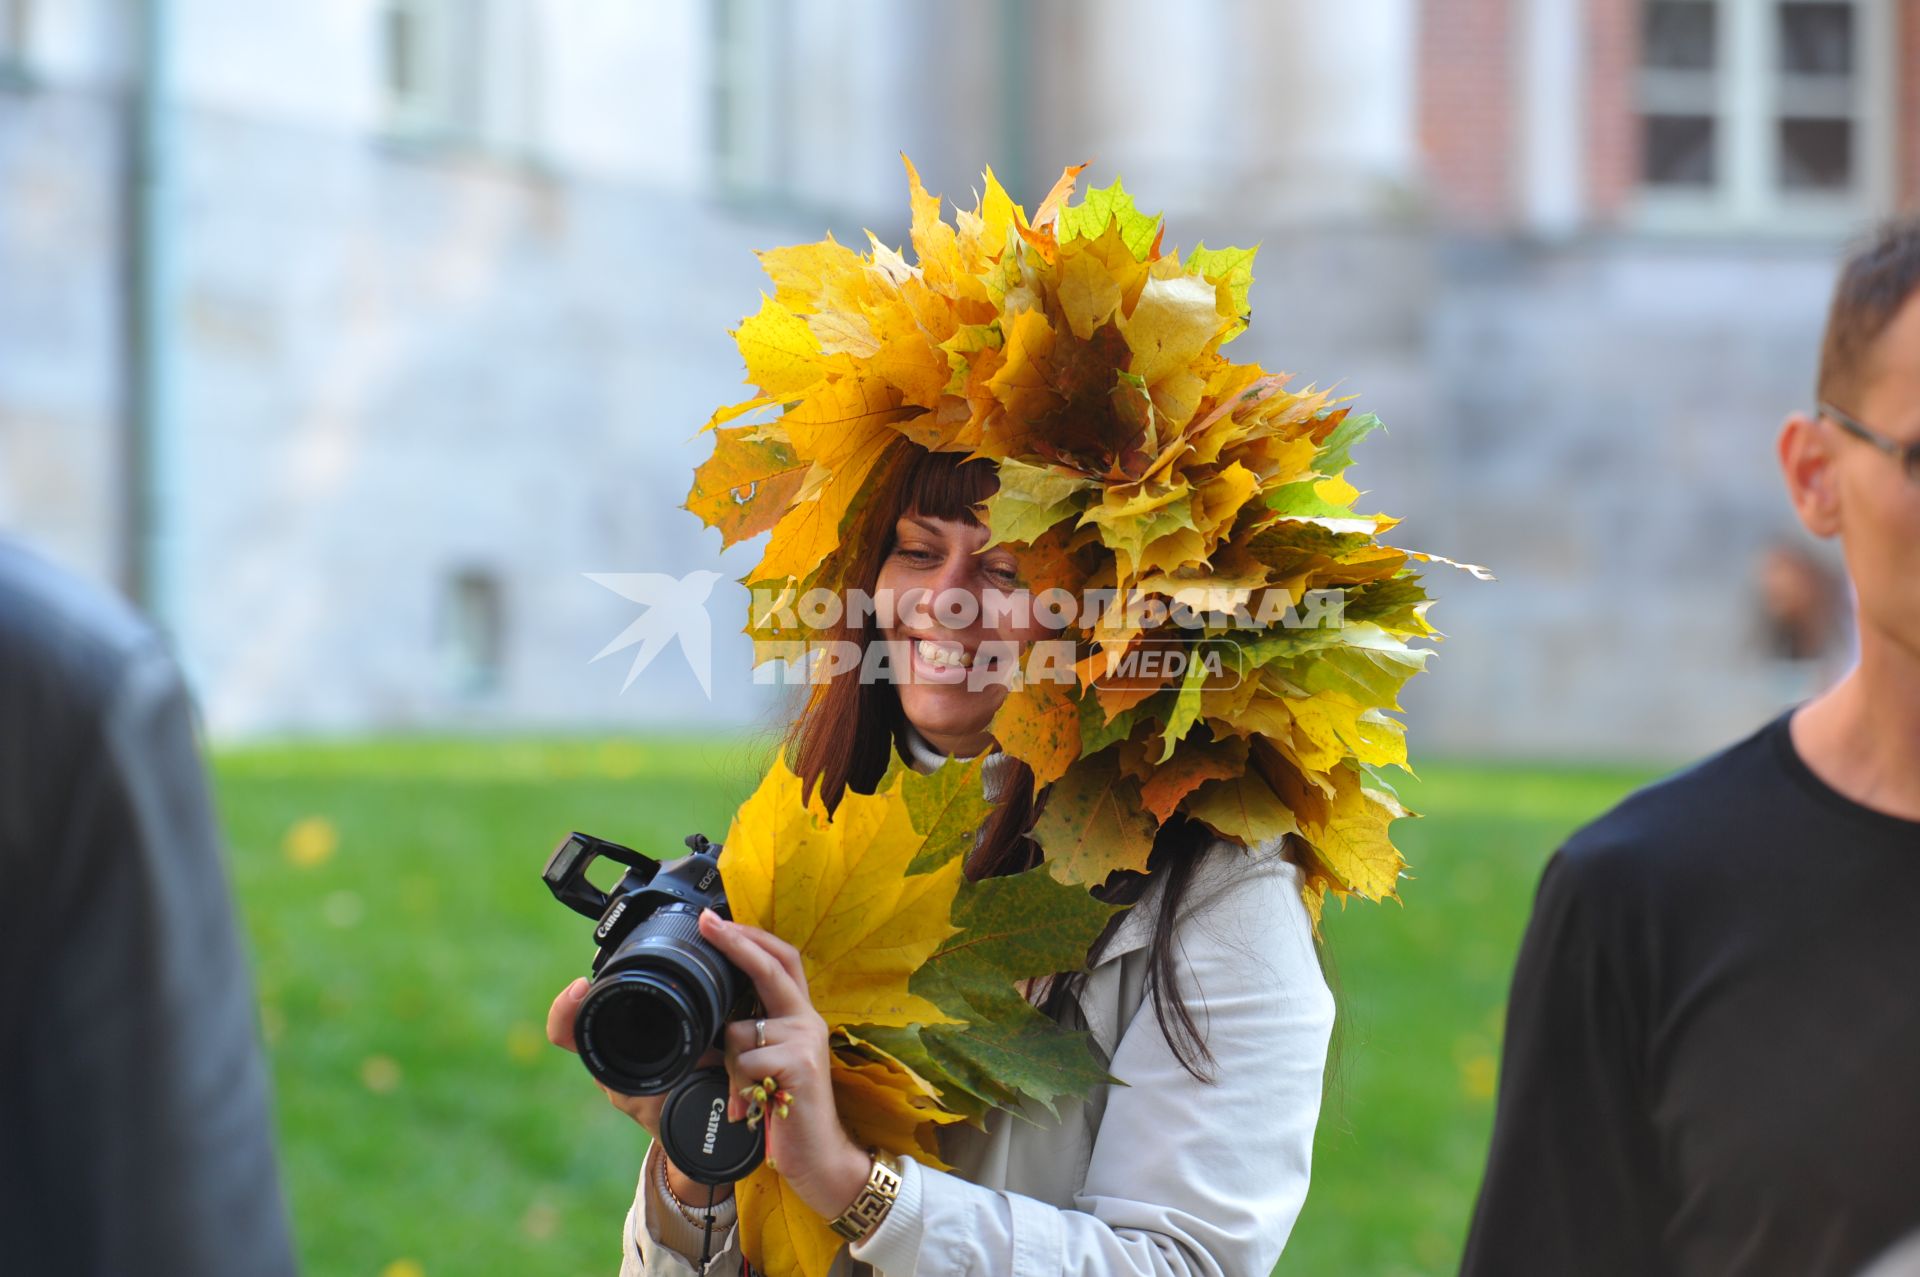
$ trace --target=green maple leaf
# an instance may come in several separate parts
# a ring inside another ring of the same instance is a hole
[[[1163,739],[1163,748],[1158,761],[1164,763],[1172,756],[1175,746],[1198,719],[1202,702],[1202,692],[1207,680],[1207,667],[1203,660],[1199,659],[1200,650],[1197,646],[1192,653],[1193,658],[1185,670],[1170,714],[1167,719]],[[1239,650],[1230,643],[1217,649],[1222,655],[1235,661],[1239,659]]]
[[[1280,666],[1289,680],[1310,694],[1329,693],[1344,695],[1364,706],[1399,710],[1398,696],[1406,681],[1424,669],[1433,652],[1414,648],[1371,624],[1349,624],[1342,643],[1319,650],[1307,659],[1297,659]]]
[[[1079,238],[1097,239],[1112,222],[1118,224],[1122,241],[1137,260],[1145,261],[1159,232],[1161,216],[1141,213],[1117,179],[1110,187],[1089,189],[1080,204],[1066,207],[1060,211],[1057,227],[1058,240],[1063,243]]]
[[[1065,1029],[1023,1001],[1003,1016],[967,1026],[939,1026],[921,1030],[923,1042],[948,1075],[966,1078],[970,1089],[987,1092],[996,1105],[1018,1113],[1022,1100],[1035,1101],[1057,1116],[1056,1102],[1061,1096],[1082,1095],[1101,1082],[1114,1082],[1093,1052],[1091,1036],[1083,1031]]]
[[[1350,518],[1356,515],[1350,505],[1339,505],[1325,500],[1316,490],[1319,480],[1305,480],[1280,486],[1265,495],[1264,502],[1270,508],[1288,517],[1321,517]]]
[[[1320,446],[1316,453],[1314,467],[1316,473],[1328,477],[1338,475],[1352,463],[1350,452],[1352,446],[1383,424],[1373,413],[1347,416]]]
[[[911,874],[930,871],[957,855],[963,857],[972,851],[978,831],[993,809],[984,792],[983,777],[986,754],[965,762],[951,761],[926,775],[913,777],[902,791],[913,827],[927,840],[906,871]]]
[[[1019,989],[1019,981],[1077,970],[1117,907],[1100,902],[1083,889],[1056,881],[1043,866],[1025,872],[964,884],[952,910],[952,922],[961,929],[940,948],[910,983],[921,995],[967,1025],[924,1028],[921,1035],[934,1059],[970,1088],[1009,1098],[1035,1100],[1051,1110],[1061,1095],[1080,1094],[1109,1076],[1090,1050],[1087,1034],[1062,1028],[1037,1010]]]
[[[1119,712],[1109,722],[1096,694],[1086,694],[1079,702],[1081,734],[1081,750],[1084,755],[1091,756],[1131,735],[1140,720],[1165,716],[1173,700],[1173,691],[1156,692],[1139,703]]]
[[[1108,1077],[1083,1033],[1058,1026],[1027,1001],[1019,982],[1079,970],[1116,907],[1100,902],[1082,888],[1056,881],[1043,866],[1022,873],[962,883],[951,908],[950,923],[958,928],[911,977],[909,989],[961,1023],[935,1026],[853,1026],[848,1034],[894,1057],[938,1087],[946,1107],[978,1121],[991,1108],[1016,1108],[1029,1099],[1051,1108],[1060,1095],[1080,1094]],[[950,763],[924,775],[896,767],[881,789],[890,789],[896,778],[915,831],[927,839],[908,871],[921,872],[972,850],[975,832],[991,810],[981,786],[983,758],[965,765]]]
[[[1058,882],[1040,866],[1026,872],[963,883],[951,912],[951,922],[961,930],[946,940],[913,980],[936,1005],[965,1005],[981,1012],[996,1012],[1027,1001],[1016,986],[1019,981],[1080,969],[1089,949],[1116,909],[1083,890]]]
[[[937,1088],[942,1107],[960,1114],[978,1126],[993,1109],[1016,1107],[1020,1099],[1014,1092],[994,1084],[984,1065],[949,1050],[933,1030],[917,1026],[896,1027],[858,1026],[856,1041],[872,1046],[922,1076]]]
[[[1348,590],[1342,616],[1349,622],[1370,621],[1389,631],[1424,636],[1435,634],[1423,615],[1431,603],[1418,574],[1409,573]]]
[[[1053,1110],[1060,1096],[1080,1094],[1110,1077],[1091,1050],[1088,1034],[1063,1028],[1031,1005],[1017,986],[1021,980],[1078,970],[1115,909],[1081,889],[1055,881],[1042,866],[1026,872],[964,884],[952,910],[952,922],[960,928],[911,979],[910,989],[966,1024],[899,1028],[868,1026],[853,1029],[853,1035],[880,1048],[937,1085],[947,1107],[977,1120],[990,1108],[1016,1108],[1027,1099]]]
[[[1253,278],[1252,267],[1257,248],[1234,248],[1207,249],[1202,242],[1190,252],[1185,263],[1186,269],[1209,280],[1226,282],[1231,292],[1235,313],[1242,317],[1237,330],[1243,329],[1250,309],[1249,294]]]
[[[1078,515],[1085,501],[1076,494],[1092,486],[1091,479],[1068,471],[1007,460],[1000,463],[998,490],[987,499],[987,525],[993,530],[989,546],[1009,542],[1030,544],[1063,519]]]

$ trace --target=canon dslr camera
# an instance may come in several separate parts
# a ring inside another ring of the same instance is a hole
[[[699,934],[697,920],[703,908],[730,918],[719,869],[721,847],[696,834],[686,839],[691,855],[664,864],[620,845],[576,832],[566,837],[550,858],[542,877],[557,900],[597,922],[591,985],[579,1007],[574,1028],[575,1044],[589,1072],[609,1089],[637,1097],[670,1093],[661,1114],[661,1139],[672,1162],[694,1180],[722,1184],[741,1177],[760,1159],[760,1133],[724,1120],[728,1087],[724,1069],[695,1067],[706,1051],[720,1045],[725,1024],[748,1013],[752,988],[740,972]],[[586,878],[586,869],[599,858],[627,866],[613,891],[602,891]]]

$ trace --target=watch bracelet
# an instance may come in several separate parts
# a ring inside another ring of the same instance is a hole
[[[850,1242],[860,1242],[876,1228],[897,1199],[903,1180],[892,1157],[872,1149],[873,1162],[866,1182],[854,1200],[841,1215],[829,1224],[833,1231]]]

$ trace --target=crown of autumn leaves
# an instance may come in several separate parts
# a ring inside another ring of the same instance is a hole
[[[1430,655],[1408,640],[1437,637],[1413,562],[1433,557],[1382,543],[1395,519],[1354,513],[1358,492],[1343,477],[1353,444],[1379,423],[1316,391],[1220,353],[1246,326],[1254,249],[1166,249],[1161,218],[1140,213],[1118,182],[1072,202],[1081,165],[1069,167],[1030,218],[987,171],[978,206],[947,221],[908,160],[914,264],[873,237],[865,254],[828,239],[759,253],[775,292],[733,333],[758,395],[714,413],[715,453],[697,472],[687,506],[731,543],[772,532],[747,585],[785,595],[850,586],[848,536],[869,497],[916,446],[994,461],[1000,482],[984,513],[994,539],[1014,549],[1030,589],[1115,590],[1121,600],[1182,606],[1207,619],[1203,628],[1156,626],[1152,607],[1114,606],[1078,632],[1076,683],[1033,681],[1014,689],[995,722],[995,739],[1050,789],[1034,832],[1058,881],[1096,885],[1118,869],[1143,870],[1158,826],[1179,811],[1248,846],[1295,834],[1306,855],[1305,897],[1317,924],[1326,894],[1389,897],[1405,865],[1387,830],[1405,812],[1377,768],[1407,764],[1397,693]],[[1216,652],[1165,677],[1100,681],[1101,669],[1140,643],[1171,638]],[[1341,591],[1338,624],[1262,624],[1316,591]],[[807,637],[769,615],[748,622],[757,642]],[[757,424],[726,424],[777,407]]]

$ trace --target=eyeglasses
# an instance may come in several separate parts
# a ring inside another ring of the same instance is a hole
[[[1850,434],[1892,457],[1901,464],[1908,479],[1920,484],[1920,441],[1904,443],[1883,435],[1846,413],[1824,402],[1819,405],[1820,413]]]

